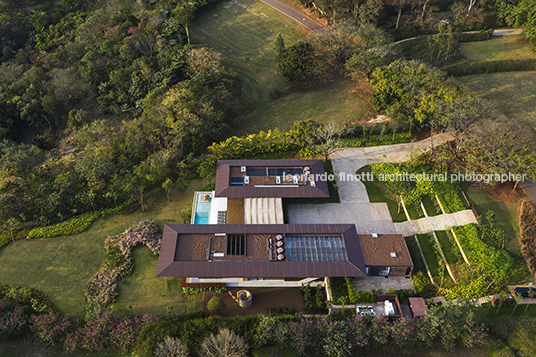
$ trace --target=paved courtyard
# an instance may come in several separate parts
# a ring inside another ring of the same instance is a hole
[[[375,289],[383,289],[383,292],[386,293],[388,289],[414,289],[413,283],[411,278],[406,278],[403,276],[398,276],[380,277],[371,276],[364,278],[353,278],[353,287],[357,290],[364,290],[369,291]]]
[[[393,223],[386,203],[330,203],[326,204],[292,204],[288,205],[288,213],[289,223],[294,224],[308,224],[312,223],[339,224],[345,224],[354,223],[358,234],[376,233],[389,234],[396,234],[397,232]]]

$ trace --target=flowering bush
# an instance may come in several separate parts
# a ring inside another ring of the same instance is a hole
[[[46,314],[36,315],[32,316],[31,321],[32,326],[31,327],[33,332],[44,342],[53,346],[62,346],[67,336],[67,335],[75,331],[79,325],[78,317],[67,314],[64,315],[56,312],[50,308]]]
[[[120,279],[133,273],[134,264],[132,254],[132,249],[138,245],[143,244],[152,251],[155,255],[159,254],[161,243],[161,238],[159,234],[158,228],[152,221],[146,220],[141,222],[137,225],[128,229],[123,233],[106,239],[105,244],[107,262],[105,266],[91,278],[85,289],[85,295],[89,302],[97,302],[104,305],[114,302],[118,295],[118,289],[117,284]]]
[[[6,301],[0,300],[0,339],[5,339],[16,336],[22,334],[25,330],[28,324],[28,316],[25,312],[23,306],[10,307]]]
[[[113,315],[109,312],[105,312],[85,322],[87,323],[75,331],[67,335],[64,344],[65,349],[70,352],[82,349],[93,352],[102,352],[108,350],[117,350],[128,354],[134,350],[139,332],[146,325],[158,321],[158,317],[151,315],[145,315],[141,317],[129,317]]]

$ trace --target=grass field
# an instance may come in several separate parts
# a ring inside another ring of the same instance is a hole
[[[414,266],[414,272],[421,271],[425,273],[426,273],[426,268],[423,261],[416,242],[414,238],[412,237],[406,237],[404,238],[408,247]]]
[[[449,239],[448,234],[447,236],[448,233],[444,231],[437,231],[435,232],[437,237],[446,259],[449,264],[456,264],[458,261],[457,254],[455,253],[455,249],[459,251],[457,245],[453,245]]]
[[[313,90],[302,92],[294,92],[281,98],[273,100],[268,97],[268,89],[273,81],[276,64],[276,55],[273,49],[278,33],[283,36],[286,47],[309,35],[307,31],[298,23],[265,4],[252,0],[226,0],[219,3],[197,19],[191,28],[191,37],[194,44],[205,44],[221,52],[226,63],[239,75],[249,102],[247,113],[234,121],[235,134],[241,135],[275,128],[288,129],[296,121],[310,118],[322,123],[333,121],[345,123],[377,115],[368,103],[368,97],[372,89],[365,81],[358,83],[344,79]]]
[[[439,277],[439,266],[437,256],[431,243],[431,239],[429,235],[425,234],[418,234],[417,237],[422,250],[431,273],[435,277]],[[445,270],[445,275],[448,274]]]
[[[441,214],[442,214],[441,210],[438,203],[437,202],[436,198],[431,196],[425,196],[422,198],[422,202],[426,210],[427,215],[430,216],[435,216]]]
[[[180,278],[156,278],[155,275],[158,257],[144,247],[136,247],[133,252],[135,267],[133,274],[125,278],[119,285],[119,297],[112,307],[113,312],[123,314],[130,312],[140,315],[145,313],[149,313],[159,315],[166,315],[166,306],[173,306],[172,313],[179,314],[198,311],[202,309],[203,302],[201,298],[202,294],[185,296],[181,295],[180,282]]]
[[[511,239],[507,242],[506,247],[509,250],[516,253],[520,253],[519,238],[520,240],[518,222],[518,207],[516,204],[500,201],[496,199],[487,193],[471,186],[468,190],[468,195],[473,202],[475,203],[478,214],[484,217],[489,210],[493,210],[496,214],[496,225],[502,228],[508,235]]]
[[[201,188],[203,184],[200,180],[194,180],[185,192],[173,192],[172,201],[168,204],[163,191],[149,198],[147,211],[142,213],[139,209],[132,213],[111,216],[97,220],[87,231],[77,235],[47,239],[17,241],[17,246],[11,244],[0,250],[0,283],[5,283],[33,287],[43,291],[61,311],[80,315],[84,312],[85,304],[84,289],[91,276],[100,269],[104,261],[104,241],[106,237],[119,233],[145,219],[153,219],[161,229],[167,223],[181,223],[181,212],[190,208],[193,191]],[[144,306],[160,311],[162,306],[174,305],[174,313],[181,313],[183,306],[187,310],[196,304],[191,301],[180,303],[181,296],[168,289],[164,279],[149,276],[150,270],[156,271],[155,256],[152,261],[146,257],[144,253],[136,251],[135,259],[135,275],[125,282],[140,282],[139,289],[161,288],[162,296],[156,296],[158,292],[152,292],[154,298],[136,302],[134,298],[129,298],[119,308],[130,305],[140,311]],[[129,286],[121,286],[124,291],[129,292]]]
[[[465,42],[460,44],[460,57],[473,62],[477,62],[514,59],[536,59],[536,53],[532,51],[529,41],[522,36],[514,35],[509,35],[507,36],[494,36],[488,41]]]
[[[536,71],[523,71],[521,72],[509,72],[466,76],[454,78],[456,82],[467,87],[474,95],[487,99],[496,105],[505,115],[525,120],[536,129]]]

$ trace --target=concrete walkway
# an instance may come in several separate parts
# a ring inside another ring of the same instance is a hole
[[[394,223],[396,231],[404,236],[410,236],[416,234],[425,234],[434,231],[441,231],[449,229],[456,226],[461,226],[472,223],[477,224],[478,223],[472,211],[470,209],[448,214],[442,214],[437,216],[421,218],[416,220],[412,220],[398,223]]]
[[[259,0],[262,2],[270,6],[286,15],[292,19],[298,22],[305,27],[315,34],[324,33],[329,32],[324,27],[316,22],[306,15],[276,0]]]

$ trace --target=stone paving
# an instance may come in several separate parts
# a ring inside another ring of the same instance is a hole
[[[398,233],[406,236],[410,236],[416,234],[422,234],[429,233],[433,231],[441,231],[449,229],[455,226],[461,226],[472,223],[478,224],[478,222],[472,211],[468,209],[454,213],[422,218],[398,223],[394,223],[395,228]]]

